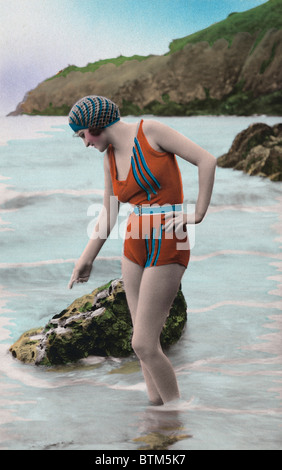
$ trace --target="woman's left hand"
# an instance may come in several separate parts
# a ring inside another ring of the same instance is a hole
[[[178,214],[173,217],[171,216],[167,217],[164,227],[164,231],[170,232],[174,230],[176,233],[181,232],[183,231],[183,227],[187,225],[194,225],[201,222],[202,218],[198,216],[194,213],[189,214],[185,213],[181,213],[179,214]]]

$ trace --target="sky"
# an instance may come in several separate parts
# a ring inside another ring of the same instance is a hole
[[[154,54],[159,55],[166,53],[172,40],[186,36],[209,26],[224,19],[232,12],[242,12],[266,3],[266,0],[63,0],[0,0],[1,29],[0,38],[0,115],[4,115],[15,109],[18,103],[22,101],[26,93],[43,81],[69,65],[83,66],[101,59],[114,58],[120,55],[131,56],[135,54],[144,55]]]

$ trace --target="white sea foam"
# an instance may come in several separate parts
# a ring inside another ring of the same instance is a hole
[[[31,116],[23,115],[21,116],[16,116],[6,117],[0,116],[0,145],[6,145],[11,140],[17,140],[45,138],[52,137],[52,135],[48,135],[48,131],[57,132],[62,132],[63,130],[54,126],[61,126],[68,125],[66,117],[62,117],[48,116],[44,117],[38,116]]]
[[[193,397],[190,400],[178,399],[168,402],[163,405],[157,406],[152,406],[148,409],[151,411],[162,412],[162,413],[169,412],[179,412],[188,411],[196,408],[198,400]]]
[[[196,262],[203,261],[210,258],[214,257],[227,255],[227,256],[231,255],[256,256],[274,258],[279,260],[281,259],[282,261],[282,253],[272,253],[256,251],[246,250],[218,250],[218,251],[201,255],[191,255],[191,262]]]
[[[33,262],[11,263],[0,263],[0,269],[4,269],[25,268],[31,268],[44,266],[48,265],[65,264],[74,263],[78,260],[74,259],[64,259],[46,260]],[[122,257],[120,256],[97,256],[96,260],[105,261],[121,261]]]
[[[70,189],[56,189],[41,191],[34,191],[18,192],[12,189],[8,185],[0,184],[0,205],[12,200],[24,200],[30,198],[46,197],[51,196],[58,194],[69,195],[77,197],[82,196],[92,195],[96,195],[103,196],[104,192],[103,190],[95,189],[78,190]]]
[[[280,310],[282,310],[282,301],[265,302],[261,302],[249,300],[224,300],[211,305],[210,305],[206,307],[196,308],[198,309],[189,308],[189,313],[199,313],[208,312],[219,308],[222,307],[230,305],[246,307],[255,308],[261,308],[268,309],[272,308]]]
[[[130,385],[119,384],[109,385],[108,383],[107,387],[115,390],[119,390],[136,391],[140,391],[144,392],[147,390],[145,382],[141,382],[136,384]]]

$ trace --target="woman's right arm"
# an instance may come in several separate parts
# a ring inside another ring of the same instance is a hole
[[[95,226],[91,237],[79,259],[75,265],[68,287],[71,289],[74,283],[87,282],[90,276],[92,266],[94,261],[108,237],[115,224],[119,210],[119,204],[114,196],[110,172],[108,156],[106,152],[104,159],[104,171],[105,183],[103,207],[99,215],[98,221]]]

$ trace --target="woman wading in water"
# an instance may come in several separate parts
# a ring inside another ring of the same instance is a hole
[[[129,202],[132,206],[133,210],[128,219],[122,259],[122,274],[127,301],[132,316],[133,328],[132,346],[140,361],[151,403],[155,405],[162,405],[178,401],[180,397],[177,381],[172,365],[162,350],[160,343],[160,335],[173,301],[178,291],[181,280],[189,261],[190,252],[188,238],[186,232],[186,224],[199,224],[204,217],[209,205],[213,187],[216,159],[209,153],[178,132],[159,122],[152,120],[142,120],[137,123],[126,123],[121,120],[119,109],[115,103],[105,97],[89,95],[76,102],[69,113],[69,125],[84,142],[86,147],[94,146],[99,152],[105,152],[104,161],[105,184],[103,209],[100,214],[93,235],[75,266],[69,284],[70,289],[74,283],[85,282],[89,279],[93,263],[115,223],[118,214],[119,204],[111,204],[112,197],[116,196],[119,202]],[[183,192],[181,175],[176,159],[175,154],[198,167],[199,191],[194,215],[183,213]]]

